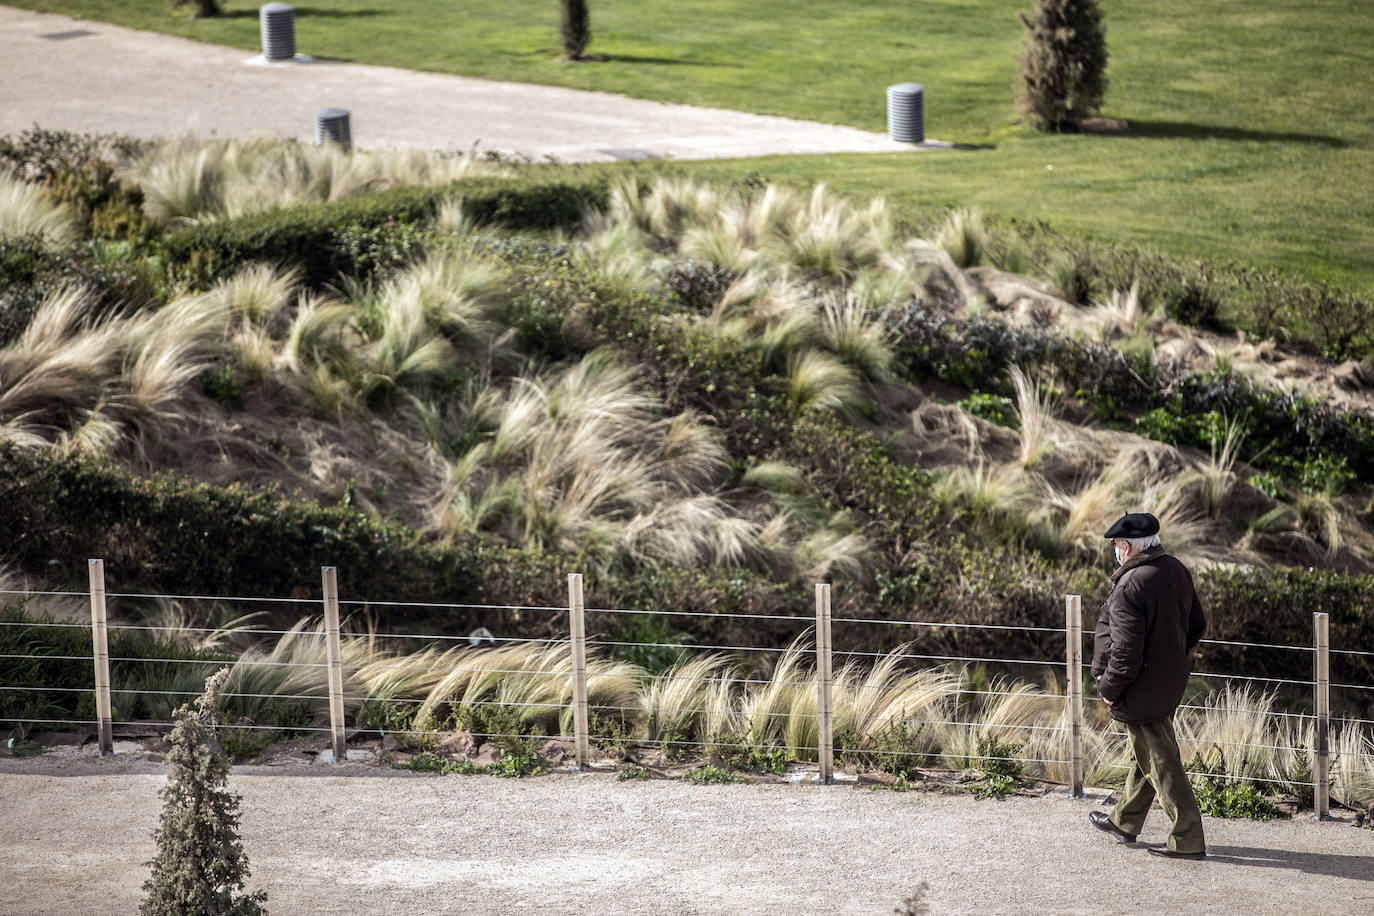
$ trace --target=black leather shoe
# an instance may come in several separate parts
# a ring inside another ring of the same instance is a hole
[[[1206,852],[1179,852],[1171,849],[1166,846],[1151,846],[1146,850],[1153,855],[1168,858],[1195,860],[1202,860],[1206,858]]]
[[[1136,842],[1137,834],[1127,833],[1110,821],[1109,816],[1101,811],[1094,811],[1089,814],[1090,823],[1098,829],[1116,836],[1123,842]]]

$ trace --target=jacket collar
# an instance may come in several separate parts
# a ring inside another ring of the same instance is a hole
[[[1134,568],[1155,561],[1166,554],[1162,546],[1156,546],[1147,549],[1131,557],[1113,571],[1110,578],[1113,583],[1117,582],[1123,574]]]

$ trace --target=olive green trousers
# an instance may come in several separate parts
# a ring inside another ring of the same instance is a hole
[[[1123,797],[1111,813],[1111,821],[1126,833],[1141,834],[1149,810],[1157,795],[1166,815],[1172,820],[1172,828],[1167,839],[1168,848],[1183,853],[1205,852],[1202,818],[1192,788],[1183,766],[1171,719],[1143,724],[1126,724],[1132,757]]]

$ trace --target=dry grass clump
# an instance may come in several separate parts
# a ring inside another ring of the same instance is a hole
[[[69,246],[78,240],[80,233],[76,219],[68,208],[45,195],[40,187],[15,177],[4,170],[0,170],[0,239],[15,239],[26,236],[37,236],[48,249],[60,249]]]
[[[987,254],[989,236],[982,219],[981,213],[975,209],[956,208],[949,211],[936,234],[935,242],[948,253],[954,264],[961,268],[973,267],[982,264]]]
[[[891,304],[912,297],[920,287],[916,272],[896,242],[890,214],[881,200],[861,209],[818,185],[809,196],[776,184],[749,191],[725,191],[692,180],[664,178],[644,187],[632,178],[614,187],[606,211],[590,214],[583,226],[580,252],[600,269],[633,286],[652,287],[675,260],[691,259],[731,271],[736,277],[702,321],[716,332],[758,355],[765,368],[790,377],[789,396],[801,409],[847,409],[855,404],[859,379],[886,379],[892,353],[882,317]]]
[[[317,146],[268,138],[203,140],[185,137],[165,142],[140,159],[126,166],[127,175],[145,191],[145,214],[158,223],[187,223],[229,218],[304,203],[336,200],[369,191],[408,185],[434,186],[451,183],[463,178],[504,173],[504,169],[478,158],[475,153],[449,154],[410,150],[375,152],[344,149],[337,144]]]
[[[208,366],[213,348],[222,338],[226,314],[223,304],[212,296],[184,297],[158,310],[89,320],[94,308],[90,294],[78,287],[66,287],[47,297],[22,335],[0,352],[0,423],[7,439],[31,446],[47,444],[66,452],[102,455],[125,443],[139,449],[152,440],[185,428],[192,417],[183,400],[192,382]]]
[[[702,260],[740,272],[791,266],[819,279],[844,279],[878,265],[894,244],[891,216],[881,200],[860,209],[819,185],[808,195],[775,184],[759,190],[731,192],[688,179],[660,178],[645,188],[631,177],[614,187],[606,211],[590,216],[583,230],[592,239],[614,233],[624,241],[637,241],[646,251]]]

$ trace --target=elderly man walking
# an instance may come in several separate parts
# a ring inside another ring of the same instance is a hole
[[[1123,515],[1105,534],[1114,547],[1119,567],[1112,575],[1113,589],[1104,605],[1095,631],[1092,672],[1112,718],[1126,726],[1132,759],[1123,797],[1109,816],[1098,810],[1088,816],[1094,826],[1127,842],[1135,842],[1156,795],[1173,824],[1165,846],[1150,846],[1148,853],[1171,858],[1205,859],[1205,845],[1201,815],[1183,764],[1171,721],[1191,673],[1191,654],[1207,624],[1188,569],[1161,547],[1159,520],[1146,512]]]

